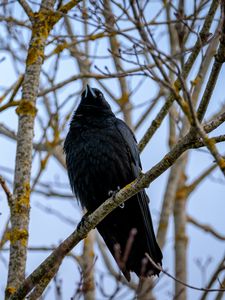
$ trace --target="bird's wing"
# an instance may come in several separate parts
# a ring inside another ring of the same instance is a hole
[[[147,240],[149,253],[151,257],[155,262],[156,263],[161,263],[162,258],[162,254],[155,237],[154,229],[150,212],[148,204],[149,200],[149,199],[145,191],[143,190],[137,194],[139,205],[146,227],[145,226]]]
[[[129,127],[121,120],[116,118],[116,124],[115,124],[118,131],[122,138],[122,139],[126,146],[127,152],[130,157],[132,165],[133,164],[134,164],[133,168],[134,176],[137,177],[140,172],[142,168],[140,159],[139,152],[136,139],[133,133]]]
[[[139,206],[145,226],[145,231],[150,255],[156,263],[161,263],[162,255],[161,251],[156,241],[153,227],[152,220],[148,204],[149,203],[149,199],[145,191],[141,190],[136,196],[138,200]],[[127,125],[121,120],[117,118],[116,126],[123,139],[126,144],[126,149],[127,147],[128,154],[131,158],[132,162],[132,168],[134,179],[138,176],[141,170],[141,164],[140,159],[139,152],[136,139],[133,133]]]

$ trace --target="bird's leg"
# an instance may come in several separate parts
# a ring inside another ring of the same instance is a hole
[[[113,198],[114,200],[117,193],[120,189],[120,185],[119,187],[118,185],[116,190],[111,190],[108,192],[108,196]],[[124,208],[125,204],[123,203],[119,205],[120,208]]]

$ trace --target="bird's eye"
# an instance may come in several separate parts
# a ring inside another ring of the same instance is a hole
[[[101,93],[99,93],[99,97],[102,98],[103,98],[103,94]]]

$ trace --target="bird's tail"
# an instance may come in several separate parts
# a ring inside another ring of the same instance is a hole
[[[162,265],[162,260],[163,256],[160,248],[156,240],[153,224],[150,211],[148,205],[149,199],[145,191],[141,191],[138,195],[139,206],[141,210],[143,218],[143,232],[139,232],[139,236],[137,237],[139,240],[138,244],[142,244],[143,249],[139,250],[140,255],[140,259],[142,262],[142,266],[137,265],[134,271],[139,276],[145,276],[158,275],[160,272],[148,259],[145,254],[146,252],[150,256],[154,263],[157,264]],[[142,243],[142,240],[145,240],[145,244]]]

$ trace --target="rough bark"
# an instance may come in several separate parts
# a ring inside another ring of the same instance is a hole
[[[34,126],[34,121],[36,113],[36,109],[35,104],[38,93],[39,81],[40,73],[44,55],[44,46],[50,29],[46,22],[43,14],[39,14],[34,20],[32,34],[27,57],[25,74],[23,84],[22,98],[16,111],[18,115],[17,151],[16,152],[16,163],[14,181],[14,190],[13,192],[14,200],[10,208],[11,212],[10,254],[7,288],[6,289],[6,298],[8,298],[16,289],[24,278],[25,273],[29,225],[30,199],[30,176],[31,172]]]
[[[175,238],[175,277],[183,282],[187,282],[187,246],[188,238],[186,232],[186,208],[187,194],[184,186],[186,179],[183,171],[181,175],[179,182],[178,189],[176,193],[175,201],[174,206],[174,216]],[[181,300],[187,300],[186,288],[178,282],[175,282],[175,298]]]

